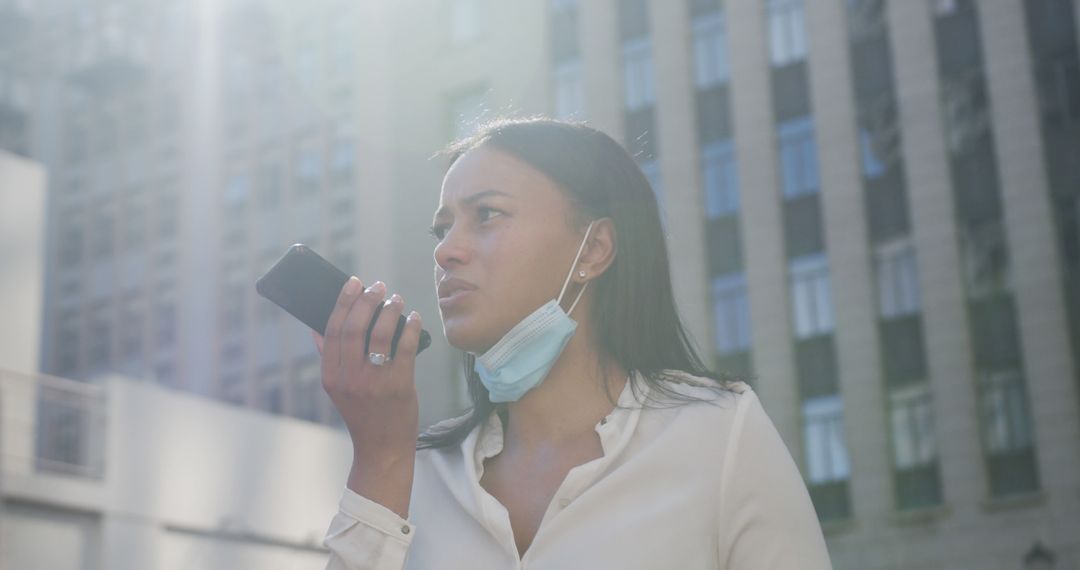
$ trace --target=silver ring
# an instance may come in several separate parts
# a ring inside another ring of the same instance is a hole
[[[369,355],[369,361],[373,364],[377,366],[381,366],[390,361],[386,354],[371,352]]]

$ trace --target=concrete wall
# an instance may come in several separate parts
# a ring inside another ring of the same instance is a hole
[[[0,367],[26,372],[36,372],[39,368],[43,282],[45,185],[46,175],[42,167],[37,163],[0,150],[0,313],[5,323],[0,329]]]

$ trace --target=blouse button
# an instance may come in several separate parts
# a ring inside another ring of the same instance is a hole
[[[600,424],[602,425],[606,425],[607,421],[607,418],[605,417],[601,419]]]
[[[410,529],[407,525],[403,525],[401,529],[401,532],[406,535],[410,533]]]
[[[569,499],[564,498],[559,500],[559,504],[562,508],[566,508],[570,503]]]

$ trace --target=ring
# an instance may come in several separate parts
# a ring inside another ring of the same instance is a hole
[[[379,366],[383,365],[390,360],[385,354],[377,353],[373,352],[369,354],[369,361],[373,364]]]

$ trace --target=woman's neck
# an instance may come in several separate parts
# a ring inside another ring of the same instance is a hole
[[[604,362],[591,332],[582,322],[543,381],[519,400],[507,404],[508,420],[504,436],[504,446],[508,448],[534,449],[547,446],[573,444],[584,436],[595,437],[594,426],[612,411],[627,380],[627,371],[616,362],[608,360],[606,366],[599,365]]]

